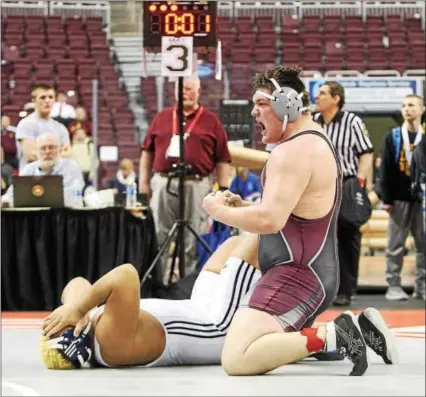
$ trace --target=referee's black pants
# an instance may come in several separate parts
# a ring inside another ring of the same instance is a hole
[[[356,225],[343,221],[339,217],[338,222],[337,236],[338,240],[338,250],[340,270],[340,284],[339,286],[338,295],[349,297],[356,293],[358,277],[361,242],[361,233],[359,229]]]

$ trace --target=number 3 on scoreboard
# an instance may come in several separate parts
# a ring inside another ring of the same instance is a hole
[[[188,66],[188,48],[183,45],[171,45],[165,50],[169,51],[174,52],[175,57],[176,61],[180,61],[181,66],[179,67],[172,66],[168,65],[166,66],[170,71],[177,72],[183,72],[187,70]],[[177,63],[179,62],[173,62],[173,64]]]
[[[162,36],[162,76],[192,76],[193,60],[193,37],[166,37]]]

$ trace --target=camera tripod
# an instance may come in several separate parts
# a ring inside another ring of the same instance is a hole
[[[184,126],[183,103],[183,77],[178,77],[178,108],[179,132],[179,161],[174,166],[174,171],[168,175],[167,192],[178,198],[179,202],[179,216],[175,221],[159,251],[141,281],[141,286],[145,283],[147,279],[152,277],[151,272],[157,264],[165,251],[176,233],[176,241],[173,253],[172,263],[169,278],[169,283],[171,283],[175,267],[176,259],[179,253],[179,272],[180,278],[185,277],[185,251],[184,246],[185,228],[187,228],[211,255],[212,251],[208,245],[197,233],[185,218],[185,176],[190,169],[190,165],[185,164],[184,141]],[[170,190],[171,180],[178,177],[178,191],[177,193]]]

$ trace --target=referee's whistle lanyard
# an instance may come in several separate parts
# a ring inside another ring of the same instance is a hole
[[[188,128],[184,133],[184,139],[187,139],[190,135],[192,131],[197,123],[200,117],[203,112],[203,106],[200,106],[194,118]],[[177,107],[175,106],[173,113],[173,121],[172,128],[173,126],[172,132],[173,136],[178,135],[179,135],[178,124]]]

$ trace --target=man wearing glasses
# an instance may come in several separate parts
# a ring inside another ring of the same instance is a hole
[[[26,176],[59,175],[63,177],[64,201],[65,206],[72,206],[73,200],[73,186],[77,180],[82,187],[84,184],[82,173],[78,165],[74,160],[59,157],[60,145],[59,139],[55,133],[42,133],[35,141],[37,160],[30,163],[24,166],[19,175]],[[2,206],[13,206],[13,184],[1,198]]]
[[[32,100],[35,105],[35,112],[21,120],[17,125],[16,134],[16,138],[18,145],[19,169],[22,170],[25,165],[37,159],[36,139],[42,134],[48,131],[54,134],[58,137],[60,146],[60,155],[63,157],[71,157],[71,152],[69,134],[66,128],[60,123],[52,119],[51,112],[55,99],[55,90],[53,86],[49,84],[36,84],[31,91]]]

